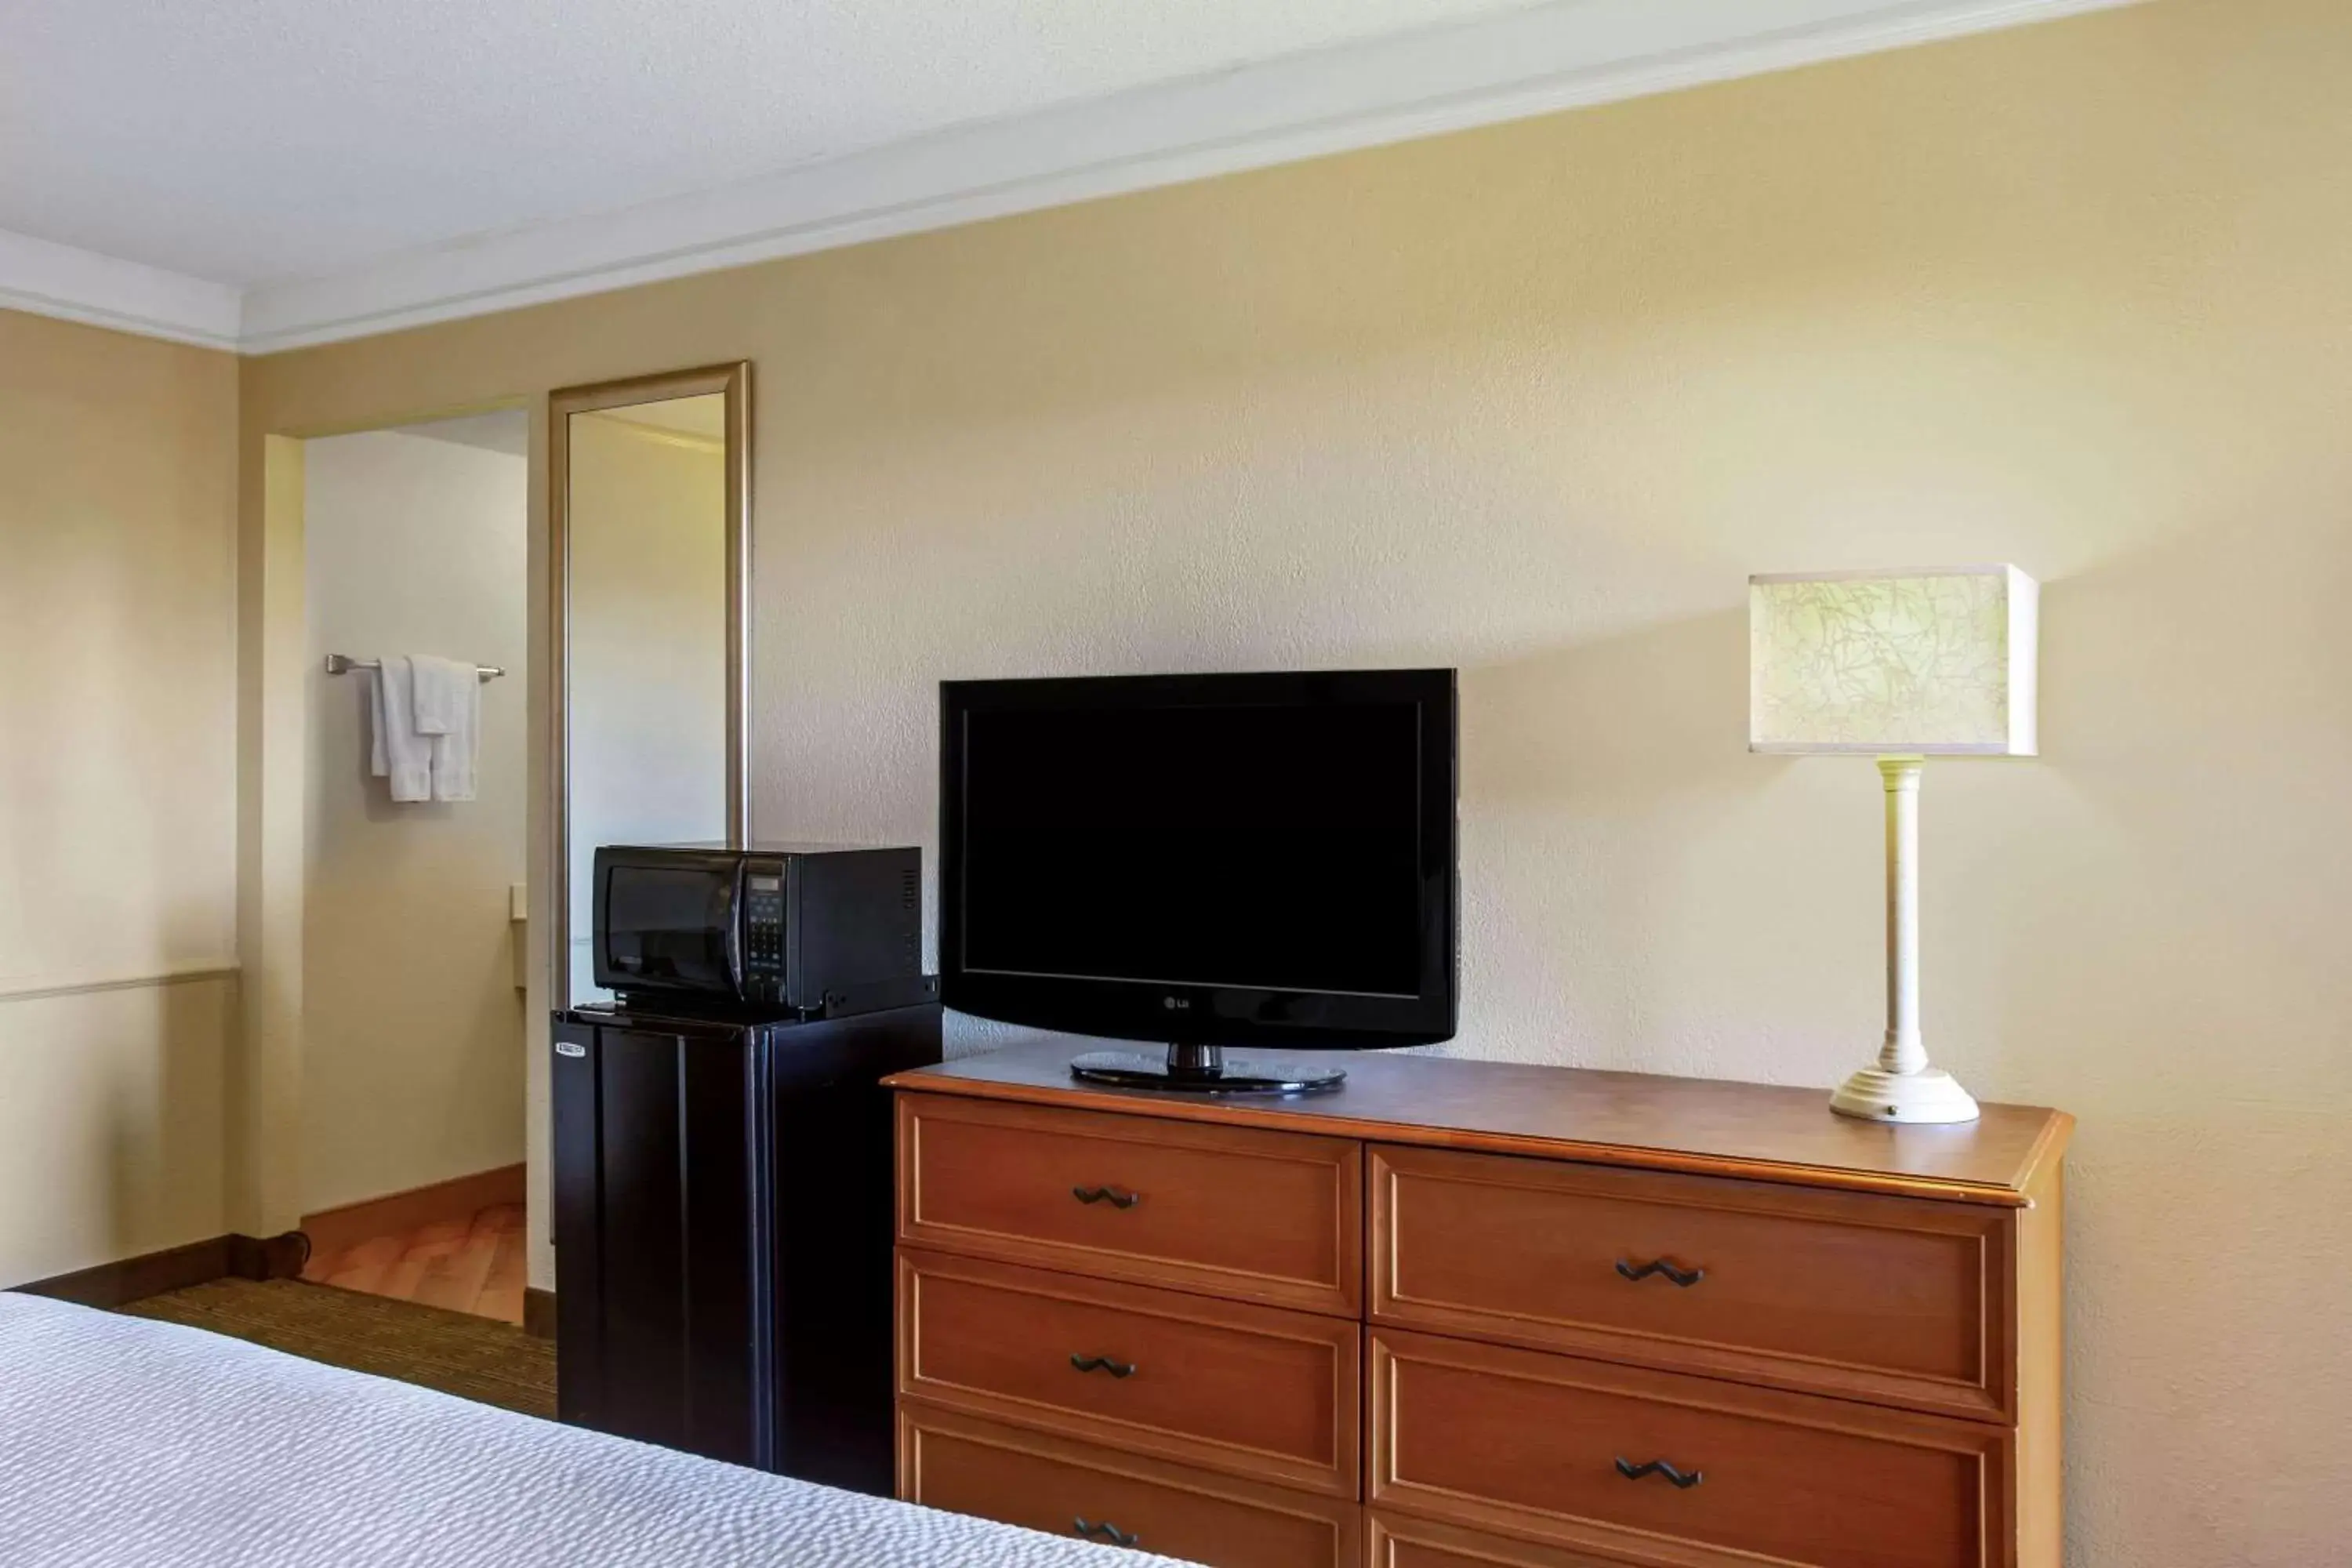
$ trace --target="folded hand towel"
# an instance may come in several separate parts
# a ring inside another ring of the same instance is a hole
[[[406,659],[413,671],[413,723],[417,733],[430,738],[431,797],[442,801],[469,801],[475,799],[480,693],[478,674],[475,664],[415,654]]]
[[[414,718],[416,732],[427,735],[447,735],[462,720],[462,714],[470,706],[479,683],[475,665],[432,656],[409,655],[414,679]]]
[[[415,728],[414,678],[408,658],[385,655],[379,668],[370,671],[371,759],[373,774],[387,778],[392,800],[404,804],[432,799],[434,737],[418,734]]]

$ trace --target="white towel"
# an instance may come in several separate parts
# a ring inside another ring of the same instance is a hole
[[[419,734],[436,735],[451,733],[479,684],[475,665],[426,655],[410,655],[409,659],[413,672],[415,728]]]
[[[417,733],[415,727],[415,685],[409,659],[387,654],[370,674],[371,763],[374,776],[386,777],[392,800],[404,804],[433,799],[434,752],[437,738]]]
[[[406,659],[413,671],[413,724],[417,735],[430,737],[431,797],[446,803],[475,799],[480,696],[478,668],[471,661],[460,662],[431,656],[413,655]]]

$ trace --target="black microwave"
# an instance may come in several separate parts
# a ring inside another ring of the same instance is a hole
[[[593,966],[594,984],[637,1006],[678,1003],[743,1006],[814,1016],[920,1000],[920,849],[763,844],[740,848],[682,845],[600,847],[593,859]]]

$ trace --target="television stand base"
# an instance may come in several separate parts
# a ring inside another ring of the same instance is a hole
[[[1124,1088],[1213,1094],[1299,1094],[1336,1089],[1346,1076],[1344,1068],[1308,1067],[1294,1058],[1239,1056],[1227,1059],[1221,1047],[1170,1045],[1163,1058],[1140,1051],[1098,1051],[1078,1055],[1069,1063],[1072,1074],[1082,1080]]]

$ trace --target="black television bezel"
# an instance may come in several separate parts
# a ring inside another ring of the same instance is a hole
[[[1456,673],[1451,668],[1054,678],[941,682],[939,958],[941,1001],[954,1010],[1003,1022],[1095,1037],[1190,1045],[1276,1046],[1295,1050],[1373,1048],[1445,1041],[1456,1033],[1458,1001],[1458,748]],[[1296,706],[1412,703],[1420,712],[1421,967],[1416,994],[1381,996],[1263,988],[1023,975],[968,969],[964,963],[963,816],[966,721],[975,710],[1083,707]]]

